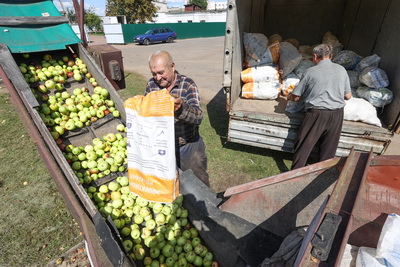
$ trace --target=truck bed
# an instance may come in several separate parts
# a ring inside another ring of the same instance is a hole
[[[230,112],[230,116],[228,140],[235,142],[251,145],[257,144],[257,146],[284,151],[291,152],[298,129],[303,117],[302,113],[291,113],[285,112],[287,99],[282,96],[275,100],[267,100],[245,99],[239,98],[234,102]],[[375,154],[383,154],[390,142],[390,138],[394,135],[386,128],[367,124],[362,122],[344,121],[341,138],[337,152],[337,156],[347,156],[353,145],[356,151],[368,151],[372,149]]]

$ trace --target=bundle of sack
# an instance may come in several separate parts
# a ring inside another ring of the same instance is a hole
[[[312,49],[316,46],[300,45],[299,41],[293,38],[284,40],[278,33],[268,37],[260,33],[245,33],[243,42],[245,51],[244,69],[241,73],[241,79],[243,83],[241,97],[255,99],[275,99],[282,95],[286,96],[293,91],[308,68],[314,66]],[[389,81],[385,71],[379,68],[380,57],[375,54],[364,58],[349,50],[342,50],[343,46],[331,32],[326,32],[323,37],[322,42],[333,46],[333,56],[332,61],[343,66],[347,71],[354,97],[361,97],[364,101],[357,100],[346,101],[345,120],[360,121],[374,125],[381,126],[381,122],[377,116],[376,107],[383,107],[393,101],[393,92],[387,88]],[[295,113],[304,111],[304,104],[301,100],[297,102],[287,101],[286,112]]]

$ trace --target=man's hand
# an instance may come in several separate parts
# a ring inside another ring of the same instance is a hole
[[[296,102],[301,98],[299,96],[295,95],[294,95],[291,93],[289,93],[288,97],[287,95],[287,100],[291,100],[295,102]]]
[[[174,110],[175,112],[180,109],[183,103],[183,100],[177,95],[176,94],[172,94],[170,95],[174,97]]]

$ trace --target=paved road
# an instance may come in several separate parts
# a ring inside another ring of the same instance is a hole
[[[204,102],[208,102],[221,90],[222,86],[223,53],[224,45],[224,37],[211,37],[209,38],[201,38],[176,40],[174,43],[168,43],[152,44],[148,46],[134,44],[120,45],[112,45],[117,49],[121,50],[123,58],[124,68],[126,70],[141,74],[146,78],[150,78],[150,72],[148,66],[148,58],[151,53],[158,50],[165,50],[169,52],[174,59],[177,71],[190,77],[195,81],[199,88],[201,97]],[[91,36],[89,38],[91,42],[89,46],[107,43],[103,36]]]

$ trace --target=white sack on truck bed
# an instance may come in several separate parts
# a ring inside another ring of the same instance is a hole
[[[373,106],[367,101],[361,98],[356,98],[352,97],[351,99],[345,101],[346,103],[345,107],[344,108],[344,120],[353,121],[359,121],[374,125],[381,127],[382,125],[378,117],[377,116],[377,112],[374,106]]]
[[[281,89],[281,84],[278,82],[257,82],[255,83],[245,83],[242,88],[242,92],[241,94],[242,98],[255,99],[260,99],[269,100],[276,99],[279,95],[279,93]]]
[[[363,86],[361,86],[356,90],[357,96],[366,100],[370,103],[375,107],[383,107],[386,105],[391,103],[393,99],[393,92],[390,90],[386,88],[371,88]]]
[[[389,84],[389,80],[387,75],[385,71],[379,68],[372,67],[368,67],[364,69],[360,72],[359,78],[360,82],[371,88],[376,88],[387,87]]]
[[[258,66],[246,69],[241,72],[241,79],[244,83],[257,82],[279,82],[279,74],[277,70],[277,67],[273,65],[266,65],[262,66]]]
[[[282,42],[281,44],[281,48],[279,62],[279,68],[281,69],[282,73],[282,78],[284,78],[296,68],[299,64],[302,59],[302,56],[295,46],[287,42]]]
[[[285,96],[292,92],[295,87],[299,82],[300,80],[297,75],[293,72],[289,74],[283,79],[282,86],[282,94]]]

